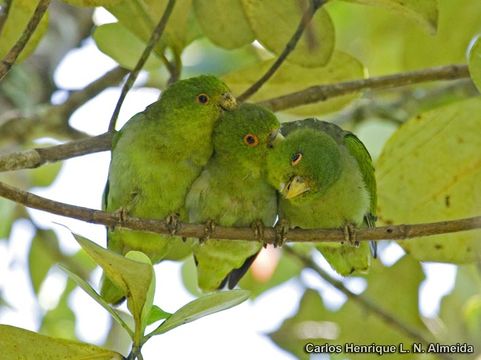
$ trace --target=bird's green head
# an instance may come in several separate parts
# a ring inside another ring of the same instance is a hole
[[[276,145],[268,154],[267,159],[267,169],[269,182],[281,193],[284,198],[294,201],[305,198],[312,194],[324,193],[339,177],[341,172],[341,157],[339,148],[335,141],[326,133],[312,129],[305,128],[294,131],[287,136],[285,140]]]
[[[242,165],[263,167],[268,148],[273,146],[272,145],[279,135],[280,124],[275,115],[270,111],[260,106],[248,103],[244,103],[235,110],[230,112],[225,112],[216,126],[213,133],[214,149],[215,155],[229,160],[234,160]]]
[[[236,101],[226,84],[214,76],[206,75],[200,76],[178,81],[167,88],[162,94],[160,100],[150,105],[148,109],[155,113],[159,110],[180,118],[189,119],[189,114],[196,115],[191,118],[211,118],[213,123],[219,117],[223,110],[230,111],[237,107]]]

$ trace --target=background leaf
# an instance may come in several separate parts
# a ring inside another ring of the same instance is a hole
[[[481,35],[477,35],[472,41],[471,48],[470,46],[468,57],[468,64],[471,78],[479,91],[481,92]]]
[[[376,165],[378,188],[378,214],[384,223],[393,224],[433,222],[475,216],[481,214],[481,188],[477,185],[481,184],[481,159],[478,152],[481,146],[481,98],[478,97],[439,108],[419,115],[404,124],[388,141]],[[464,232],[432,236],[419,239],[411,239],[399,242],[402,247],[419,260],[464,263],[478,260],[481,253],[481,229]]]
[[[245,12],[252,29],[254,32],[258,41],[268,49],[279,55],[284,49],[289,40],[295,32],[305,10],[310,2],[306,0],[297,1],[287,0],[242,0]],[[306,28],[295,49],[291,52],[287,58],[288,62],[307,67],[316,67],[325,65],[329,60],[333,52],[335,39],[335,33],[331,18],[327,12],[321,7],[316,13],[309,24]]]

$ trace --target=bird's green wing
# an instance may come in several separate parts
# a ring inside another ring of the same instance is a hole
[[[373,226],[376,218],[377,196],[376,181],[372,159],[368,151],[362,142],[353,134],[347,131],[344,137],[345,146],[346,146],[351,154],[356,160],[360,169],[365,184],[370,196],[370,213],[369,215],[370,219],[367,219],[369,226]]]

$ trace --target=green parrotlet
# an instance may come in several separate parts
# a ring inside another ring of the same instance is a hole
[[[286,138],[269,153],[267,164],[269,181],[280,191],[279,217],[292,228],[343,228],[346,232],[346,238],[350,239],[350,231],[352,227],[367,226],[374,226],[376,209],[376,184],[371,157],[362,142],[352,133],[344,130],[334,124],[311,118],[283,124],[281,131]],[[334,270],[343,276],[367,271],[371,261],[371,254],[368,242],[361,242],[358,248],[350,244],[328,243],[320,243],[316,246]],[[371,242],[372,250],[375,256],[375,243]]]
[[[273,226],[277,213],[277,200],[276,189],[267,183],[265,162],[268,149],[276,139],[280,125],[274,114],[263,107],[245,103],[232,112],[224,112],[213,133],[214,151],[213,155],[199,177],[192,186],[185,201],[190,223],[214,223],[221,226],[240,227],[255,225],[260,231],[263,226]],[[261,242],[206,239],[193,247],[193,251],[198,273],[198,286],[205,291],[211,291],[222,288],[227,284],[231,290],[249,268],[262,246]]]
[[[106,188],[104,194],[104,208],[109,211],[143,218],[187,220],[184,203],[187,192],[206,164],[213,151],[212,133],[216,122],[224,111],[230,111],[236,107],[236,101],[225,84],[214,76],[200,76],[175,82],[162,93],[160,99],[147,107],[144,111],[133,116],[114,137],[112,145],[112,156]],[[185,245],[180,238],[123,229],[108,229],[108,248],[121,254],[125,254],[131,250],[141,251],[148,255],[155,264],[165,258],[174,258],[185,254]],[[120,301],[123,295],[108,279],[104,279],[101,292],[105,299],[113,304]]]

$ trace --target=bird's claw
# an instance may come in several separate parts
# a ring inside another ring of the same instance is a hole
[[[356,228],[354,225],[350,224],[346,224],[343,229],[345,241],[350,245],[354,247],[359,247],[360,243],[357,239],[357,235]]]
[[[204,230],[204,236],[198,239],[200,244],[204,243],[208,240],[209,240],[212,234],[215,230],[215,226],[216,226],[215,222],[212,220],[208,220],[205,225]]]
[[[119,223],[119,224],[121,227],[124,223],[128,215],[128,209],[124,207],[122,207],[118,209],[113,213],[117,216]],[[113,230],[114,230],[115,226],[115,225],[110,228]]]
[[[261,242],[265,248],[267,245],[267,244],[264,239],[264,230],[265,228],[263,223],[261,220],[257,219],[251,225],[251,227],[253,231],[257,241]]]
[[[170,235],[174,236],[180,229],[180,221],[179,214],[174,213],[174,214],[169,215],[166,219],[166,224],[167,228],[169,231]]]
[[[273,243],[274,247],[279,247],[283,246],[286,240],[286,237],[289,230],[290,229],[288,221],[284,219],[280,219],[277,223],[274,228],[275,232],[275,238]]]

